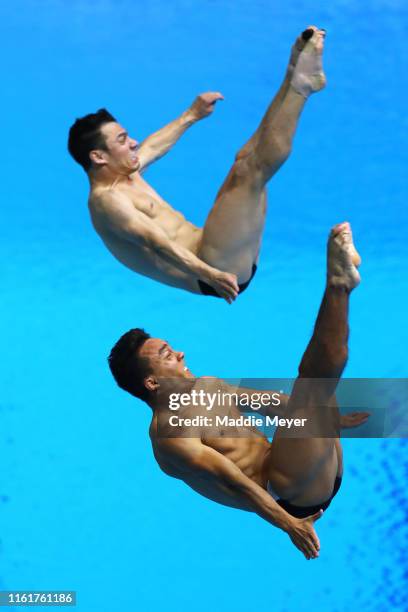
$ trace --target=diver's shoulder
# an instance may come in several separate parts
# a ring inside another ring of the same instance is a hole
[[[157,423],[157,417],[158,416],[154,415],[150,424],[149,431],[149,435],[152,442],[152,444],[156,441],[157,435],[157,428],[158,430]]]
[[[99,212],[103,212],[107,209],[113,206],[119,202],[123,199],[123,195],[119,190],[112,186],[95,186],[91,191],[89,195],[88,202],[89,208],[95,213]]]
[[[163,438],[163,435],[159,436],[158,435],[157,419],[153,417],[149,430],[153,454],[157,464],[164,473],[175,478],[180,478],[179,472],[174,464],[171,460],[171,452],[168,451],[169,442],[168,438]]]

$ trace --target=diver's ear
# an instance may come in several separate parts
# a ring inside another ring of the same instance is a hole
[[[107,153],[100,149],[98,150],[94,150],[90,151],[89,156],[91,161],[94,166],[100,167],[106,164],[107,163],[106,154]]]
[[[157,391],[159,387],[159,385],[158,381],[154,376],[150,375],[144,379],[144,385],[147,390],[151,392]]]

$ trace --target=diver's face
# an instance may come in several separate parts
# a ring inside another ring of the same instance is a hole
[[[110,122],[101,126],[101,133],[105,139],[106,149],[103,153],[104,159],[109,168],[119,173],[127,176],[138,170],[140,166],[140,162],[137,155],[137,151],[139,143],[130,137],[126,130],[119,124],[115,122]]]
[[[167,341],[155,338],[148,338],[139,350],[140,357],[147,358],[153,372],[153,376],[157,378],[191,378],[192,374],[185,364],[183,352],[173,350]]]

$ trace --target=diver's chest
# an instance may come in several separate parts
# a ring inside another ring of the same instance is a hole
[[[163,211],[163,205],[155,194],[145,190],[135,188],[126,190],[126,194],[132,202],[135,209],[153,219],[158,217]]]

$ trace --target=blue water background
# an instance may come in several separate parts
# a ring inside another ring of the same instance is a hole
[[[332,224],[349,219],[363,259],[361,287],[352,296],[349,377],[407,377],[407,123],[407,5],[401,0],[311,2],[307,1],[116,1],[17,0],[1,7],[1,227],[0,254],[2,267],[1,470],[0,490],[1,558],[0,589],[76,589],[79,611],[181,610],[282,611],[404,610],[407,603],[404,579],[407,569],[407,446],[402,440],[345,440],[345,483],[317,528],[322,545],[320,560],[307,563],[285,535],[254,515],[218,506],[161,473],[153,458],[147,436],[150,409],[116,389],[106,367],[106,354],[122,332],[139,325],[183,350],[193,373],[229,377],[293,377],[311,332],[324,285],[326,236]],[[139,140],[179,115],[200,91],[219,90],[226,96],[211,118],[193,127],[167,157],[149,170],[145,177],[171,203],[195,223],[202,224],[238,148],[249,138],[281,81],[294,37],[311,22],[328,30],[325,61],[329,87],[307,103],[289,161],[270,184],[268,220],[259,271],[249,290],[232,306],[165,287],[131,273],[111,257],[91,228],[86,205],[87,177],[66,154],[67,131],[75,118],[105,105]]]

